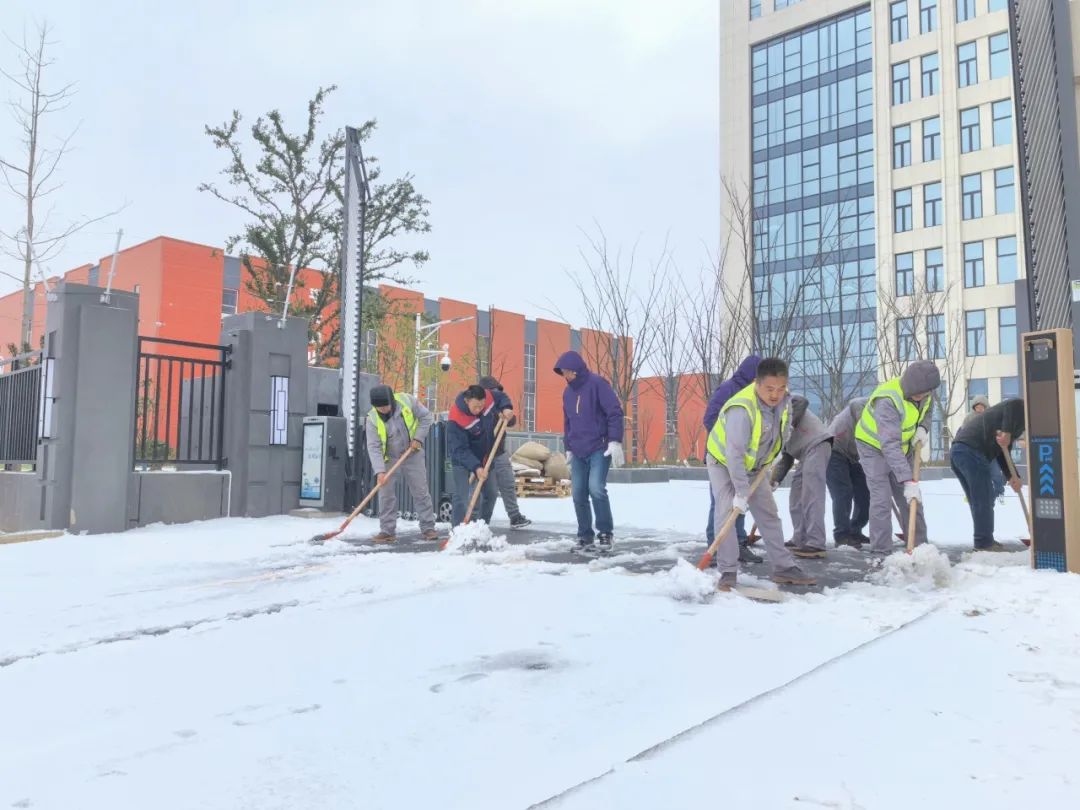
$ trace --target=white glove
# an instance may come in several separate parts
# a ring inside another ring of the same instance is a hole
[[[912,500],[922,501],[921,491],[918,481],[909,481],[904,484],[904,497],[909,504]]]
[[[736,494],[732,504],[733,508],[743,514],[747,513],[749,509],[748,498]]]
[[[573,455],[571,451],[567,450],[565,454],[566,459],[566,463],[569,465],[573,457]]]
[[[914,442],[924,447],[929,447],[929,435],[928,430],[923,426],[921,425],[916,428],[914,439]]]
[[[617,468],[625,465],[625,456],[621,442],[610,441],[604,455],[610,457],[612,466]]]

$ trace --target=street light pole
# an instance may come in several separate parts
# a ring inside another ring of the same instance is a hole
[[[441,321],[426,325],[422,324],[421,313],[418,312],[415,317],[415,336],[413,386],[413,396],[419,399],[419,380],[420,360],[424,358],[441,356],[449,360],[449,343],[443,343],[441,350],[422,350],[423,342],[442,326],[474,320],[476,316],[465,316]]]

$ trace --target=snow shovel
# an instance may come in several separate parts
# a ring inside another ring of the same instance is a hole
[[[712,563],[719,546],[731,532],[740,511],[733,508],[731,513],[717,532],[713,541],[697,564],[697,568],[703,571],[707,570]],[[764,478],[768,468],[764,466],[751,483],[750,495],[752,495]]]
[[[500,422],[495,431],[492,447],[485,462],[483,469],[485,474],[489,473],[491,465],[496,454],[509,423],[500,415]],[[486,479],[477,478],[476,483],[463,520],[462,525],[468,524]],[[440,546],[440,551],[445,550],[450,540],[448,536]]]
[[[1027,547],[1031,546],[1033,534],[1033,527],[1030,514],[1024,496],[1022,492],[1017,492],[1019,500],[1025,516],[1025,521],[1029,531],[1029,537],[1020,541]],[[1003,450],[1011,476],[1019,479],[1017,470],[1009,452]]]
[[[415,451],[411,444],[400,457],[383,476],[382,481],[374,486],[360,503],[346,519],[337,530],[312,537],[309,542],[313,544],[320,544],[343,533],[348,526],[363,510],[370,502],[375,495],[391,478],[396,471],[411,454]]]
[[[914,498],[910,501],[909,516],[907,527],[907,538],[906,553],[910,555],[914,552],[916,533],[916,524],[917,512],[919,503],[918,499]],[[914,446],[915,456],[913,468],[913,481],[918,484],[921,465],[921,442],[915,442]]]

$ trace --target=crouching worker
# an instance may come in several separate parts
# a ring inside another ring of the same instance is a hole
[[[471,385],[458,395],[450,410],[447,425],[447,448],[451,458],[454,488],[452,525],[456,527],[463,523],[471,493],[474,478],[481,482],[479,515],[489,526],[498,496],[495,475],[489,476],[484,465],[494,446],[494,436],[499,419],[511,420],[514,416],[510,399],[505,393],[497,390],[486,390],[479,385]]]
[[[967,418],[954,440],[950,453],[950,465],[960,481],[967,498],[973,521],[975,550],[1004,551],[1008,550],[994,539],[994,509],[995,487],[993,472],[997,468],[1014,492],[1021,492],[1022,482],[1012,474],[1005,454],[1011,452],[1012,443],[1023,434],[1025,427],[1024,401],[1012,398]]]
[[[832,437],[830,431],[809,407],[806,398],[797,395],[791,397],[790,437],[785,441],[780,461],[774,467],[771,478],[772,490],[776,489],[797,461],[792,477],[789,502],[793,531],[790,543],[794,556],[804,558],[821,558],[826,556],[825,503],[827,472],[832,451]]]
[[[914,479],[912,464],[916,447],[927,444],[933,391],[940,385],[940,374],[935,362],[920,359],[908,366],[901,376],[887,381],[878,386],[870,396],[856,427],[856,443],[870,494],[870,513],[869,526],[872,554],[886,555],[891,553],[893,545],[891,500],[895,503],[902,515],[906,513],[905,504],[917,499],[915,544],[926,543],[926,530],[920,486]],[[901,526],[903,532],[909,532],[911,527]]]
[[[765,545],[773,581],[782,584],[811,585],[815,582],[796,566],[792,554],[784,545],[783,528],[771,488],[768,484],[760,485],[751,492],[752,481],[780,455],[790,419],[790,399],[787,393],[788,365],[780,358],[765,358],[758,366],[755,381],[741,390],[725,404],[709,436],[707,466],[715,502],[715,526],[723,527],[734,509],[741,514],[749,511],[757,524]],[[729,536],[720,543],[716,557],[720,572],[719,589],[727,592],[736,585],[739,551],[736,539]]]
[[[365,433],[368,456],[378,483],[382,482],[387,471],[410,447],[415,452],[399,467],[396,474],[403,478],[415,503],[423,539],[430,541],[438,539],[425,459],[422,449],[433,422],[432,414],[413,396],[401,393],[395,394],[389,385],[378,385],[371,389],[370,400],[373,407],[368,414]],[[392,482],[378,492],[380,531],[372,540],[377,543],[389,543],[396,539],[398,506],[395,487]]]

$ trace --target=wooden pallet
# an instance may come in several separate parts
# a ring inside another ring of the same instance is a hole
[[[518,497],[568,497],[570,493],[570,485],[549,477],[529,476],[518,476],[516,480],[516,492]]]

